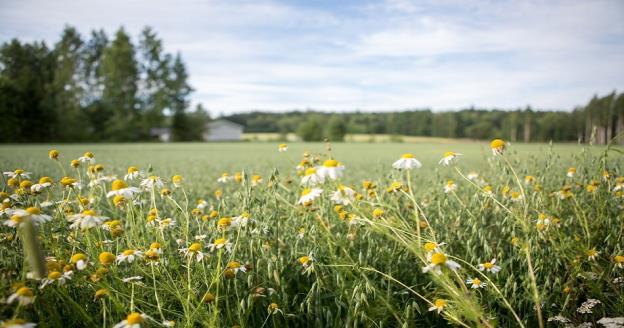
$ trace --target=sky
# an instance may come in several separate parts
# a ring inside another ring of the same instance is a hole
[[[584,104],[595,94],[601,95],[624,88],[624,1],[587,0],[516,1],[430,0],[415,1],[403,0],[317,0],[285,1],[255,0],[251,1],[167,0],[0,0],[0,43],[15,38],[27,41],[44,40],[49,44],[56,42],[65,25],[75,26],[85,37],[92,29],[103,29],[111,36],[121,25],[132,35],[134,42],[144,26],[152,26],[164,41],[166,52],[180,52],[189,69],[193,103],[202,103],[213,115],[254,110],[282,111],[309,108],[328,111],[384,111],[420,108],[451,110],[469,107],[513,109],[529,105],[541,109],[568,110]]]

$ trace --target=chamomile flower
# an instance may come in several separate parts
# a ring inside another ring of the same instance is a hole
[[[20,306],[23,306],[28,305],[33,303],[34,298],[34,294],[32,289],[24,286],[19,288],[12,294],[7,298],[6,303],[9,304],[13,303],[13,302],[17,301]]]
[[[51,220],[51,216],[45,214],[41,214],[41,210],[36,207],[30,207],[26,209],[18,209],[7,211],[11,218],[3,223],[10,227],[14,228],[23,224],[25,219],[30,218],[34,224],[40,224]]]
[[[39,193],[53,185],[53,180],[49,177],[42,177],[37,184],[33,184],[30,188],[32,193]]]
[[[423,246],[427,254],[428,260],[431,260],[431,256],[435,253],[441,253],[441,246],[446,245],[445,241],[440,243],[430,242],[426,242]]]
[[[133,199],[135,194],[142,192],[139,188],[133,187],[129,187],[125,181],[121,180],[114,180],[111,185],[111,191],[107,192],[107,197],[121,196],[129,200]]]
[[[229,182],[232,178],[230,177],[229,173],[225,172],[217,179],[217,182],[221,183],[225,183]]]
[[[39,288],[40,289],[42,289],[49,285],[56,283],[59,285],[63,285],[68,281],[66,280],[71,280],[73,273],[73,271],[66,271],[62,273],[58,271],[51,271],[46,278],[42,279],[42,282]]]
[[[494,155],[502,155],[506,147],[506,143],[501,139],[495,139],[491,141],[490,146],[491,149]]]
[[[128,314],[125,320],[122,321],[113,326],[113,328],[140,328],[145,322],[148,317],[147,315],[135,312],[131,312],[133,313]]]
[[[440,159],[439,164],[442,164],[446,166],[453,164],[456,161],[457,157],[462,155],[464,154],[452,152],[445,152],[441,160]]]
[[[278,152],[286,152],[288,149],[288,145],[286,144],[281,144],[279,145],[278,146]]]
[[[301,193],[301,195],[298,201],[298,204],[304,205],[308,205],[312,203],[315,199],[319,197],[323,191],[322,189],[316,188],[305,188]]]
[[[263,183],[263,178],[259,175],[253,175],[251,178],[251,183],[252,187],[255,187]]]
[[[446,300],[442,299],[436,299],[431,307],[428,308],[428,311],[437,311],[438,314],[441,313],[448,304]]]
[[[101,252],[98,257],[100,264],[104,265],[104,266],[112,264],[115,260],[116,258],[114,254],[109,252]]]
[[[82,163],[94,164],[95,162],[95,158],[93,153],[91,152],[85,152],[82,156],[78,158],[78,161]]]
[[[195,258],[196,261],[199,262],[204,258],[204,254],[202,251],[202,245],[199,243],[193,243],[187,248],[183,248],[178,250],[182,255],[191,259]]]
[[[524,182],[525,184],[529,185],[535,182],[536,180],[536,178],[535,177],[531,175],[527,175],[526,177],[525,175]]]
[[[71,222],[70,228],[75,229],[80,229],[84,230],[99,226],[108,218],[103,216],[98,216],[94,210],[85,210],[78,214],[71,215],[68,219],[69,222]]]
[[[624,256],[620,255],[615,255],[613,259],[617,268],[622,269],[624,268]]]
[[[576,175],[577,169],[574,167],[569,167],[567,171],[566,176],[570,178],[574,177]]]
[[[171,181],[175,188],[179,188],[182,186],[184,178],[180,175],[174,175],[173,177],[172,175]]]
[[[249,213],[245,212],[244,212],[238,216],[233,217],[232,220],[232,227],[240,227],[238,226],[245,227],[250,221],[254,221],[251,217]]]
[[[139,178],[142,174],[138,168],[134,166],[130,166],[127,170],[127,174],[124,176],[124,180],[128,181],[129,180],[133,180]]]
[[[596,259],[600,253],[600,252],[595,249],[596,248],[592,248],[585,251],[585,255],[587,256],[587,259],[591,261]]]
[[[491,261],[482,263],[478,265],[478,269],[481,271],[486,271],[495,274],[501,270],[501,267],[497,265],[495,265],[496,261],[496,259],[492,259]]]
[[[304,175],[301,179],[301,185],[306,186],[313,186],[324,183],[324,178],[320,175],[318,173],[316,168],[312,167],[306,169]]]
[[[36,327],[37,324],[28,322],[22,319],[10,319],[12,320],[0,321],[0,327],[5,328],[32,328]]]
[[[479,178],[479,174],[475,172],[471,172],[466,175],[466,176],[469,180],[473,181]]]
[[[219,249],[224,248],[229,252],[231,251],[232,243],[228,240],[224,238],[218,238],[213,241],[213,242],[208,244],[207,246],[211,252],[212,252]]]
[[[117,264],[120,264],[124,262],[131,263],[135,261],[137,259],[139,259],[143,257],[143,252],[138,250],[130,249],[126,249],[126,250],[119,254],[118,254],[116,258]]]
[[[316,168],[317,170],[317,174],[324,179],[328,177],[332,180],[335,180],[342,177],[345,167],[341,163],[334,159],[329,159],[324,161],[322,165]]]
[[[441,268],[444,266],[454,271],[455,271],[461,267],[457,262],[448,259],[446,255],[440,252],[436,252],[431,255],[429,260],[430,262],[427,266],[422,269],[423,273],[428,273],[426,272],[432,271],[437,274],[441,274]]]
[[[479,279],[477,278],[470,278],[466,280],[466,283],[469,284],[472,289],[484,288],[487,284]]]
[[[413,154],[409,153],[406,153],[402,155],[400,159],[396,161],[392,164],[393,168],[401,170],[406,169],[410,170],[414,168],[421,168],[422,166],[421,162],[418,161]]]
[[[166,218],[164,219],[156,219],[156,221],[158,224],[158,229],[163,230],[170,228],[172,228],[176,226],[176,221],[171,218]]]
[[[303,268],[307,268],[313,265],[314,259],[311,253],[309,255],[303,256],[298,258],[297,261],[299,264],[303,266]]]
[[[26,172],[26,171],[22,169],[15,169],[17,170],[3,172],[3,174],[11,179],[30,179],[31,172]]]
[[[457,186],[453,180],[448,180],[445,186],[444,187],[444,191],[445,193],[449,193],[454,191],[457,190]]]
[[[147,189],[156,188],[160,189],[164,186],[164,182],[163,181],[160,177],[152,175],[146,178],[141,181],[140,186]]]
[[[85,254],[81,253],[77,253],[73,255],[72,254],[70,261],[70,262],[76,266],[76,269],[80,271],[85,269],[86,268],[88,263],[87,261],[87,257]]]
[[[245,273],[247,270],[248,269],[244,266],[239,263],[241,262],[235,261],[231,261],[227,263],[225,271],[226,270],[230,270],[235,274],[239,272],[241,272]]]
[[[352,188],[342,185],[340,185],[336,191],[332,193],[331,200],[335,202],[336,204],[347,205],[352,204],[355,199],[355,192]]]

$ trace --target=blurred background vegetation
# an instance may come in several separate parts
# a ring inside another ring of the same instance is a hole
[[[122,27],[111,38],[103,30],[92,31],[88,37],[81,36],[76,29],[67,26],[57,43],[49,47],[43,42],[23,42],[16,39],[0,45],[0,142],[125,142],[154,140],[149,129],[166,127],[171,129],[173,141],[200,140],[210,116],[201,103],[190,109],[192,88],[188,82],[188,72],[181,55],[164,53],[162,41],[153,29],[146,27],[134,43]],[[434,112],[428,109],[398,110],[394,112],[365,112],[331,113],[311,110],[275,113],[258,111],[224,116],[222,118],[244,125],[246,133],[276,133],[285,139],[288,134],[296,133],[303,141],[318,141],[327,138],[333,141],[343,141],[346,134],[383,134],[393,136],[417,136],[449,138],[489,139],[499,137],[515,142],[557,141],[605,143],[624,132],[624,94],[614,92],[600,96],[596,95],[585,105],[569,111],[540,110],[529,107],[512,110],[467,108],[457,111]],[[619,137],[619,143],[624,143],[624,138]]]

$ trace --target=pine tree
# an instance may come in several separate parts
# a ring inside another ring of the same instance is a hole
[[[167,84],[170,72],[171,56],[163,53],[163,47],[162,42],[152,28],[146,27],[141,33],[139,45],[140,59],[140,75],[139,98],[141,105],[141,128],[144,140],[149,138],[149,129],[153,127],[161,127],[164,122],[164,110],[168,107],[170,100],[168,96]]]
[[[178,53],[171,68],[171,76],[169,80],[168,87],[170,102],[170,107],[173,113],[171,131],[173,141],[187,141],[192,139],[188,129],[190,123],[190,119],[186,112],[189,102],[188,98],[192,90],[187,81],[188,77],[184,63],[182,61],[180,54]]]

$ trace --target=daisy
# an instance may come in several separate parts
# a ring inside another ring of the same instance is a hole
[[[58,271],[52,271],[48,274],[47,278],[42,279],[42,283],[39,289],[42,289],[49,285],[53,284],[55,281],[59,285],[63,285],[67,282],[66,281],[71,279],[73,274],[73,271],[67,271],[63,273],[62,273]]]
[[[131,249],[127,249],[118,255],[116,259],[118,265],[124,262],[131,263],[136,259],[139,259],[143,257],[143,252],[138,250]]]
[[[220,239],[215,239],[213,242],[208,244],[208,247],[211,252],[217,249],[217,250],[225,247],[228,252],[230,252],[231,251],[232,243],[228,240],[224,238],[218,238]]]
[[[495,139],[491,141],[490,146],[491,149],[494,155],[501,155],[504,151],[506,147],[506,143],[501,139]]]
[[[3,174],[7,176],[11,179],[19,179],[17,178],[26,179],[30,179],[30,172],[26,172],[25,170],[21,169],[15,169],[17,170],[3,172]]]
[[[91,228],[96,227],[102,224],[108,217],[98,216],[94,210],[85,210],[78,214],[71,215],[67,220],[72,223],[69,228],[75,229],[79,228],[83,230]]]
[[[534,176],[528,175],[526,176],[525,176],[524,180],[525,184],[529,185],[530,184],[534,183],[536,180],[536,178]]]
[[[111,191],[107,192],[107,197],[119,196],[123,196],[124,198],[129,200],[133,199],[134,195],[141,192],[140,188],[133,187],[129,187],[125,181],[121,180],[114,180],[111,185]]]
[[[624,177],[618,177],[616,180],[616,184],[613,189],[614,192],[621,191],[619,190],[624,190]]]
[[[322,189],[316,188],[305,188],[301,193],[300,200],[299,198],[298,204],[304,205],[308,205],[312,203],[315,199],[319,197],[323,191]]]
[[[194,258],[195,256],[196,261],[199,262],[204,258],[204,254],[201,250],[203,246],[199,243],[193,243],[187,248],[185,248],[179,249],[179,252],[190,259]]]
[[[128,181],[129,180],[133,180],[141,176],[142,174],[137,167],[133,166],[129,166],[127,170],[127,174],[124,176],[124,180]]]
[[[81,182],[76,179],[69,177],[63,177],[59,182],[62,186],[67,187],[76,187],[81,188]]]
[[[134,312],[127,315],[126,319],[120,322],[113,326],[113,328],[140,328],[145,321],[148,317],[147,315]]]
[[[163,181],[160,177],[151,175],[147,178],[142,180],[140,184],[141,187],[148,189],[154,188],[155,187],[160,189],[164,186],[164,182]]]
[[[420,162],[416,159],[415,158],[413,154],[409,153],[406,153],[402,155],[400,159],[396,161],[392,164],[393,168],[398,169],[406,169],[421,168],[422,166],[421,162]]]
[[[304,175],[301,180],[301,185],[308,186],[314,186],[318,184],[322,184],[324,182],[324,178],[317,173],[317,169],[315,168],[308,168],[307,170],[306,168]]]
[[[496,259],[492,259],[491,261],[483,263],[478,265],[478,269],[481,271],[487,270],[485,271],[495,274],[501,270],[501,267],[497,265],[495,265],[496,261]]]
[[[17,300],[20,306],[24,306],[30,304],[32,304],[34,299],[34,294],[31,288],[25,287],[20,287],[12,294],[6,300],[7,304],[10,304]]]
[[[441,313],[448,304],[446,300],[442,299],[436,299],[431,307],[428,308],[428,311],[437,311],[438,314]]]
[[[588,260],[595,260],[598,256],[601,253],[594,248],[592,248],[590,249],[585,251],[586,257],[587,255]]]
[[[77,253],[71,256],[70,262],[75,265],[78,270],[80,271],[85,269],[87,265],[87,257],[85,254],[81,253]]]
[[[493,194],[493,187],[489,185],[485,185],[487,186],[484,186],[482,190],[485,194],[489,196],[493,196],[494,192]]]
[[[11,319],[13,320],[1,321],[0,322],[0,327],[5,328],[32,328],[36,327],[37,324],[28,322],[22,319]]]
[[[245,212],[240,215],[232,218],[232,224],[231,222],[232,227],[236,227],[240,226],[245,227],[250,221],[254,221],[254,220],[250,218],[250,214],[246,212]]]
[[[515,191],[513,191],[509,193],[511,200],[517,202],[525,198],[523,196],[520,192]]]
[[[306,268],[310,267],[313,263],[314,259],[311,253],[309,255],[298,258],[297,261],[305,268]]]
[[[281,152],[286,152],[288,149],[288,145],[286,144],[280,144],[278,147],[278,151]]]
[[[438,243],[432,242],[426,242],[423,246],[424,248],[427,253],[428,260],[431,260],[431,257],[433,253],[441,253],[440,245],[441,246],[442,246],[446,244],[445,242]]]
[[[457,186],[453,180],[448,180],[446,185],[444,187],[444,192],[447,193],[457,190]]]
[[[94,164],[95,162],[94,154],[91,152],[86,152],[82,155],[84,156],[79,157],[78,160],[79,162],[84,163]]]
[[[317,167],[317,174],[324,179],[328,177],[332,180],[335,180],[341,177],[345,168],[341,163],[333,159],[329,159],[324,162],[322,166]]]
[[[479,178],[479,174],[475,172],[471,172],[469,173],[468,173],[466,177],[470,180],[477,180],[475,179]]]
[[[115,255],[109,252],[101,252],[98,257],[100,264],[104,265],[108,265],[112,264],[115,260],[116,259]]]
[[[615,257],[614,255],[614,261],[617,268],[623,269],[624,267],[624,256],[620,255],[616,255]]]
[[[337,204],[348,205],[352,203],[355,199],[355,191],[352,189],[346,186],[342,185],[340,185],[337,191],[336,191],[332,194],[331,199],[333,201]]]
[[[10,227],[14,228],[18,226],[21,226],[26,218],[30,218],[34,224],[40,224],[51,220],[51,216],[47,215],[41,213],[40,209],[36,207],[30,207],[26,209],[18,209],[7,211],[11,218],[3,223]]]
[[[480,288],[484,288],[487,284],[479,279],[477,278],[470,278],[466,280],[466,283],[471,285],[471,288],[476,289]]]
[[[164,230],[168,228],[172,228],[176,226],[176,221],[171,218],[167,218],[163,219],[156,219],[157,224],[158,222],[158,227],[160,230]]]
[[[569,168],[568,169],[566,175],[567,177],[571,178],[575,176],[576,172],[577,171],[575,167],[571,167]]]
[[[423,273],[428,273],[426,272],[432,271],[437,274],[441,274],[441,267],[444,266],[454,271],[455,271],[461,267],[457,262],[448,259],[446,255],[440,252],[436,252],[431,255],[429,261],[431,263],[422,269]]]
[[[241,265],[240,262],[236,261],[229,261],[226,266],[226,270],[230,270],[235,274],[239,272],[239,271],[244,273],[248,270],[247,269],[246,267]]]
[[[39,179],[39,183],[35,184],[33,184],[30,188],[32,193],[39,193],[49,187],[53,185],[53,180],[49,177],[43,177]]]
[[[178,188],[181,187],[184,179],[181,175],[174,175],[173,177],[172,175],[171,181],[174,186],[174,187]]]
[[[155,251],[156,253],[161,254],[162,254],[162,249],[161,244],[157,242],[154,242],[150,244],[149,250]]]
[[[440,159],[439,164],[442,164],[446,166],[453,164],[456,161],[457,157],[462,155],[464,154],[452,152],[445,152],[441,160]]]
[[[254,187],[260,185],[263,181],[262,177],[259,175],[254,175],[251,177],[251,181],[252,187]]]
[[[231,180],[229,173],[225,172],[217,179],[217,182],[222,183],[226,183]]]

